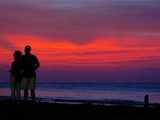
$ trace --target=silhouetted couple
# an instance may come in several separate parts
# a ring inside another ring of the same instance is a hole
[[[24,92],[24,99],[27,100],[29,95],[28,91],[30,90],[31,94],[32,101],[33,100],[35,100],[35,95],[36,77],[36,71],[37,69],[40,65],[38,58],[35,55],[31,54],[31,46],[27,45],[24,50],[25,54],[23,55],[22,56],[22,52],[18,50],[14,52],[13,57],[14,55],[14,59],[11,65],[10,73],[11,83],[11,96],[17,99],[21,99],[21,91],[23,88]]]

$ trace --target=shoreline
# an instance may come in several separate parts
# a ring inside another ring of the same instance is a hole
[[[95,105],[112,106],[119,106],[136,107],[144,107],[145,103],[140,101],[129,100],[113,99],[106,99],[98,100],[100,99],[95,100],[87,99],[72,99],[56,98],[41,98],[37,97],[34,102],[36,103],[40,103],[57,104],[74,104],[78,105],[85,104]],[[27,102],[27,101],[24,101],[24,99],[22,96],[21,100],[17,100],[12,98],[13,97],[7,96],[0,96],[0,102],[6,102],[4,101],[12,102]],[[147,105],[151,107],[160,106],[160,104],[158,103],[147,103],[149,104]],[[28,102],[30,102],[32,102],[31,97],[30,99],[29,97]]]
[[[127,120],[153,120],[159,118],[160,118],[160,105],[156,105],[151,107],[146,108],[141,106],[141,107],[134,106],[121,104],[122,105],[116,105],[110,104],[112,105],[97,104],[89,103],[82,101],[81,102],[83,103],[78,104],[74,104],[63,102],[65,100],[55,100],[53,103],[45,101],[40,101],[38,97],[36,101],[37,102],[30,101],[32,100],[26,101],[23,100],[19,101],[10,99],[10,97],[1,96],[0,99],[0,118],[13,119],[19,120],[26,119],[44,119],[42,120],[49,119],[65,119],[84,119],[88,118],[88,119],[92,118],[105,119],[103,118],[108,119],[108,118],[114,120],[120,119]]]

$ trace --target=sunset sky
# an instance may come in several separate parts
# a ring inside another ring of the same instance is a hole
[[[160,82],[160,1],[156,0],[0,0],[0,81],[5,82],[9,81],[8,72],[12,59],[12,55],[15,50],[23,50],[24,46],[30,44],[33,49],[33,54],[36,54],[41,63],[41,67],[38,71],[38,77],[40,82]]]

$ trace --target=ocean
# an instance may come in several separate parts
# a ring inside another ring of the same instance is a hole
[[[152,103],[160,103],[160,84],[139,83],[39,83],[37,84],[36,93],[37,97],[45,98],[62,99],[68,99],[72,100],[76,99],[81,100],[104,100],[108,99],[121,100],[129,100],[142,102],[144,101],[144,97],[147,93],[149,96],[151,104]],[[0,83],[0,96],[10,96],[10,91],[9,84],[7,83]]]

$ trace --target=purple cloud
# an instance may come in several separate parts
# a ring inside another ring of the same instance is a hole
[[[45,0],[30,0],[26,1],[22,0],[21,1],[17,0],[13,2],[11,2],[7,1],[0,1],[1,5],[0,6],[0,27],[2,28],[0,31],[2,33],[7,33],[31,35],[40,36],[46,37],[67,39],[80,43],[87,42],[94,39],[98,37],[113,36],[121,34],[125,34],[129,32],[136,34],[144,34],[145,32],[150,33],[156,32],[159,33],[160,31],[160,22],[159,24],[160,18],[159,13],[160,9],[160,5],[158,6],[156,1],[149,1],[141,0],[141,2],[136,2],[124,0],[108,2],[104,0],[99,1],[97,0],[89,1],[81,0],[76,1],[70,0],[66,1],[62,0]],[[72,6],[74,7],[67,7]]]

